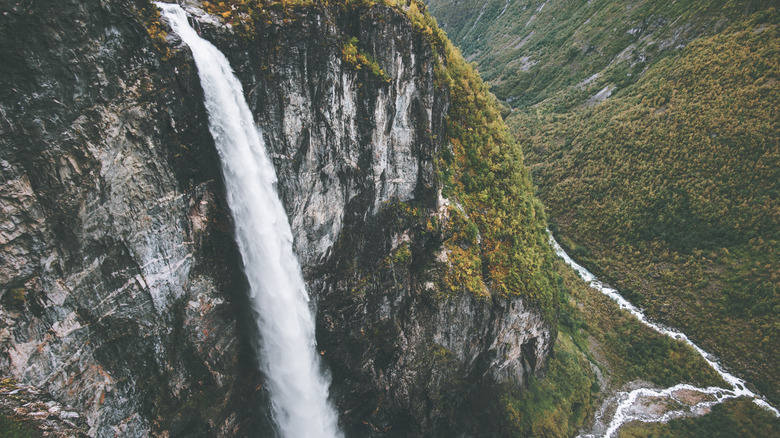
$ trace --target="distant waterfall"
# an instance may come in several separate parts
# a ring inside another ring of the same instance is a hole
[[[292,234],[286,214],[275,188],[276,179],[275,170],[266,152],[264,141],[254,122],[241,87],[226,58],[216,47],[199,37],[189,24],[185,12],[176,4],[157,3],[173,29],[191,49],[203,88],[210,129],[221,159],[229,206],[234,217],[237,241],[251,289],[251,304],[262,341],[258,343],[259,360],[271,394],[273,415],[281,435],[291,438],[340,437],[336,413],[328,401],[329,377],[322,374],[320,360],[315,348],[315,326],[299,264],[292,248]]]

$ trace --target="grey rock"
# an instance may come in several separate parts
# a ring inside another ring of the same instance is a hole
[[[246,289],[212,140],[207,130],[201,90],[189,52],[176,38],[168,38],[171,54],[159,53],[143,26],[150,7],[145,1],[90,0],[63,4],[52,0],[30,7],[15,1],[0,25],[0,58],[9,60],[0,69],[0,371],[43,390],[81,414],[91,436],[203,435],[208,436],[273,435],[266,397],[251,346],[256,341],[245,300]],[[537,310],[517,298],[478,298],[468,294],[440,294],[437,280],[448,263],[441,236],[426,234],[423,223],[398,218],[398,203],[417,206],[425,216],[447,220],[434,160],[445,146],[444,119],[449,105],[447,93],[434,82],[434,56],[429,43],[402,14],[382,6],[354,11],[312,6],[289,19],[280,11],[257,23],[256,37],[247,38],[196,9],[198,2],[188,2],[190,11],[198,12],[201,32],[225,52],[239,77],[277,167],[279,191],[292,224],[295,242],[318,313],[318,346],[333,373],[332,395],[349,436],[420,435],[434,436],[481,435],[495,418],[495,387],[524,384],[530,374],[540,374],[555,335]],[[357,35],[360,49],[371,55],[390,78],[390,82],[347,64],[340,54],[345,40]],[[402,244],[411,248],[409,261],[388,262]]]

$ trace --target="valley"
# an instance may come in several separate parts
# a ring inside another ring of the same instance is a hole
[[[778,219],[776,212],[780,163],[777,72],[778,14],[772,5],[760,2],[631,2],[594,1],[576,5],[566,2],[457,2],[429,0],[432,13],[469,60],[473,60],[504,107],[502,113],[522,148],[554,234],[575,259],[615,287],[654,320],[683,331],[777,406],[780,357],[776,341],[780,300],[778,289]]]
[[[0,171],[0,435],[22,437],[56,433],[66,436],[507,437],[759,437],[780,436],[779,298],[780,16],[772,2],[741,0],[692,2],[521,0],[234,0],[228,1],[8,0],[0,21]]]

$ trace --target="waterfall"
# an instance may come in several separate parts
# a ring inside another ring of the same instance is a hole
[[[285,211],[275,188],[276,179],[275,170],[266,152],[264,142],[245,100],[241,84],[235,76],[225,56],[213,45],[199,37],[189,24],[185,12],[176,4],[156,3],[170,23],[172,29],[191,49],[203,88],[210,129],[220,156],[229,206],[234,217],[236,238],[250,287],[250,302],[262,340],[257,342],[257,352],[261,370],[265,375],[271,396],[272,414],[282,436],[293,438],[342,436],[337,424],[337,415],[328,400],[329,377],[323,373],[315,342],[315,323],[299,264],[292,248],[292,234]]]

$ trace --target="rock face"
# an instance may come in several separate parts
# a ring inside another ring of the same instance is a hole
[[[62,438],[69,437],[85,437],[84,432],[87,428],[86,422],[77,412],[69,410],[67,406],[62,406],[45,393],[41,393],[37,388],[27,385],[19,385],[11,379],[2,379],[0,383],[0,411],[4,418],[3,424],[0,428],[8,436],[12,436],[7,429],[9,424],[18,422],[17,427],[23,427],[22,423],[31,426],[30,430],[40,430],[45,431],[43,436]],[[19,432],[16,436],[29,436]]]
[[[143,436],[149,430],[166,429],[178,434],[237,428],[240,404],[255,393],[244,391],[246,381],[259,381],[249,361],[240,359],[248,345],[241,334],[243,286],[239,260],[232,241],[215,150],[207,128],[198,79],[190,58],[179,52],[163,64],[139,18],[148,4],[90,1],[68,2],[13,3],[2,19],[3,58],[0,112],[2,214],[0,280],[3,295],[0,369],[23,382],[33,384],[85,412],[93,435]]]
[[[12,2],[0,26],[2,65],[0,69],[0,294],[0,368],[8,375],[41,388],[85,413],[91,435],[143,436],[168,431],[172,435],[272,435],[266,395],[255,367],[240,256],[235,249],[216,153],[207,129],[200,85],[188,50],[173,37],[155,45],[148,31],[155,16],[148,2],[91,1],[75,2]],[[436,283],[448,255],[441,245],[453,205],[441,198],[434,162],[445,145],[444,121],[449,103],[445,92],[435,86],[434,57],[429,44],[402,13],[383,6],[353,9],[316,7],[267,13],[248,38],[189,4],[188,11],[201,17],[201,32],[225,52],[239,76],[277,167],[280,192],[293,228],[295,244],[318,308],[318,344],[333,373],[333,396],[349,436],[426,435],[481,435],[496,418],[493,387],[522,384],[530,373],[539,373],[554,336],[540,312],[517,298],[481,298],[441,293]],[[349,37],[358,37],[358,49],[372,56],[390,80],[345,61],[341,51]],[[440,227],[432,232],[425,224],[435,218]]]

